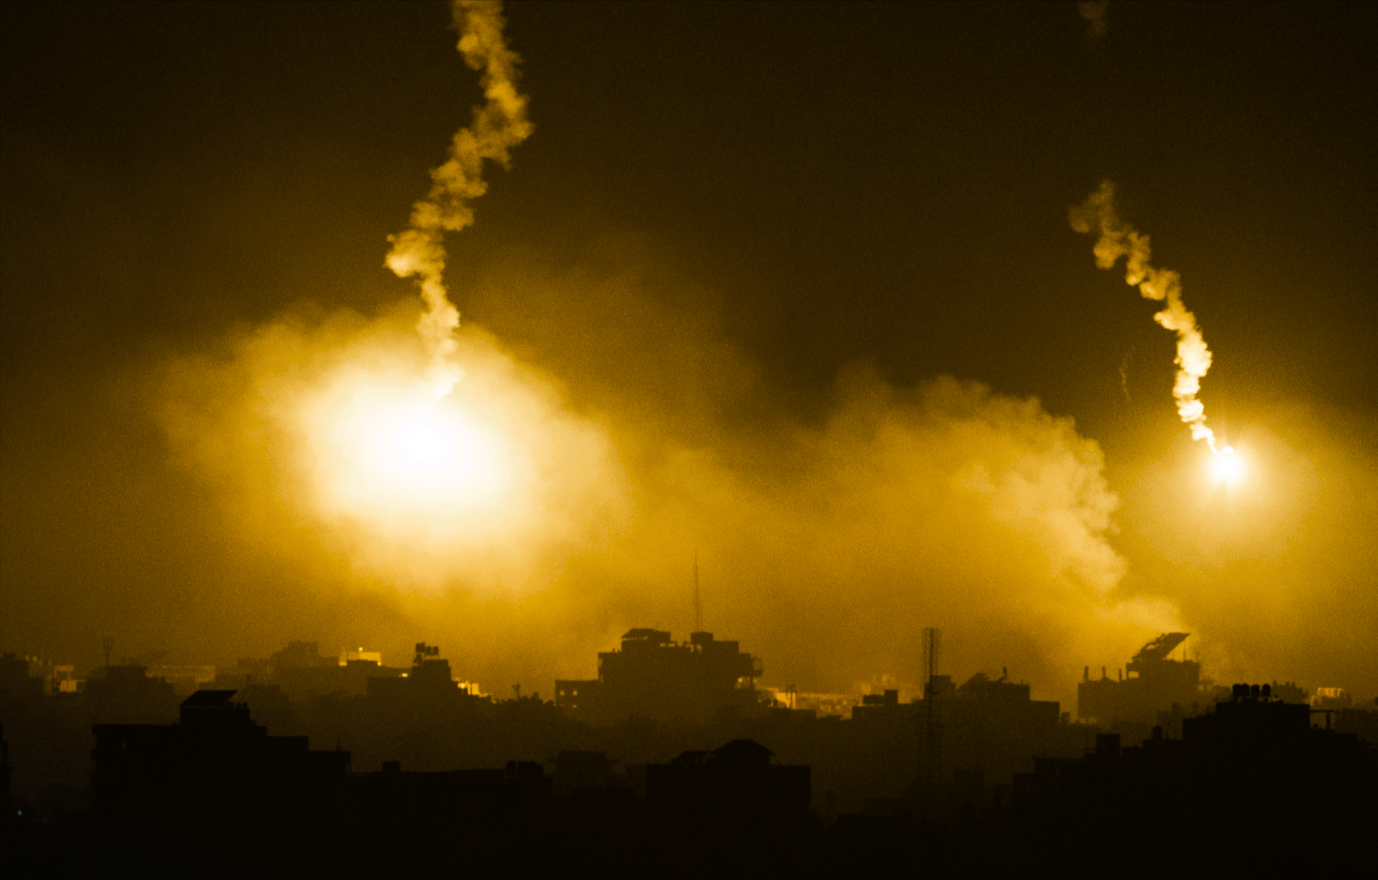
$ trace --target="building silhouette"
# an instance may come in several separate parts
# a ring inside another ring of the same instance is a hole
[[[266,728],[254,723],[245,704],[233,702],[234,690],[202,690],[181,702],[179,722],[171,724],[95,724],[92,728],[95,739],[93,785],[95,811],[106,821],[135,828],[191,832],[187,825],[239,827],[291,823],[295,818],[317,812],[342,784],[351,758],[347,751],[312,751],[305,736],[281,737],[268,735]]]
[[[267,658],[240,658],[235,668],[216,675],[213,688],[239,690],[241,698],[247,698],[245,691],[256,685],[271,684],[278,687],[290,700],[303,703],[314,697],[337,693],[356,695],[365,693],[372,678],[397,678],[407,673],[408,669],[383,666],[376,651],[368,657],[359,657],[359,652],[346,652],[344,659],[320,654],[318,642],[293,641]]]
[[[709,632],[691,632],[688,642],[676,643],[669,632],[638,627],[623,635],[620,650],[600,653],[598,679],[556,681],[556,705],[568,711],[575,718],[605,723],[637,715],[665,720],[704,721],[723,715],[748,714],[758,707],[754,680],[762,674],[761,660],[741,651],[737,641],[719,641]]]
[[[29,700],[41,697],[44,691],[42,679],[30,675],[28,660],[8,652],[0,656],[0,697],[9,700]]]
[[[0,721],[0,810],[3,814],[0,822],[8,821],[11,799],[11,791],[12,769],[9,762],[9,750],[8,741],[4,738],[4,724]]]
[[[922,700],[901,703],[895,690],[867,697],[853,709],[850,736],[854,756],[844,763],[845,775],[837,779],[831,759],[814,761],[815,778],[843,793],[851,780],[867,780],[860,802],[852,797],[850,807],[871,818],[883,816],[949,820],[965,807],[980,808],[998,803],[1003,794],[994,788],[1007,785],[1014,774],[1028,769],[1034,754],[1079,755],[1086,728],[1064,724],[1057,701],[1032,700],[1030,684],[1011,681],[1006,670],[997,678],[978,672],[958,686],[946,675],[932,675]]]
[[[646,795],[649,808],[671,826],[691,824],[707,827],[726,827],[744,831],[760,831],[772,826],[779,828],[798,827],[808,822],[811,801],[810,770],[809,765],[780,765],[772,763],[773,751],[750,739],[735,739],[712,751],[687,751],[667,763],[648,765],[646,779]]]
[[[896,850],[922,851],[929,869],[990,873],[1069,857],[1099,870],[1132,868],[1147,853],[1224,871],[1305,850],[1309,859],[1365,839],[1378,817],[1378,758],[1362,738],[1378,714],[1358,708],[1334,709],[1334,730],[1288,686],[1236,686],[1228,700],[1196,714],[1176,713],[1140,745],[1122,730],[1070,723],[1054,702],[1033,700],[1030,685],[978,672],[959,685],[948,676],[930,675],[924,699],[902,703],[898,689],[868,695],[844,718],[758,704],[753,686],[760,664],[737,644],[695,632],[681,645],[659,630],[631,630],[619,650],[602,653],[598,680],[557,683],[558,706],[534,695],[499,701],[470,693],[435,647],[421,642],[406,676],[368,678],[365,693],[335,693],[300,705],[275,683],[247,684],[278,717],[336,749],[312,750],[305,736],[271,736],[257,705],[228,689],[199,691],[176,706],[176,722],[110,724],[84,717],[79,757],[93,759],[93,807],[44,812],[8,828],[0,852],[38,876],[434,876],[545,873],[617,876],[646,873],[847,874],[886,870]],[[22,663],[10,657],[0,668],[0,784],[13,764],[13,804],[28,813],[40,743],[54,743],[83,716],[92,694],[36,690]],[[1184,634],[1168,634],[1139,651],[1115,699],[1157,700],[1148,683],[1193,684],[1196,666],[1166,659]],[[93,676],[96,696],[121,694],[134,704],[169,687],[138,667],[117,666]],[[284,655],[320,656],[308,642]],[[348,670],[336,663],[289,668]]]
[[[86,682],[86,697],[95,723],[111,724],[168,723],[177,717],[178,703],[173,684],[160,677],[150,676],[147,667],[133,663],[102,667],[94,672]]]
[[[1229,697],[1204,714],[1182,721],[1182,739],[1168,738],[1160,726],[1139,746],[1123,746],[1119,734],[1103,732],[1084,757],[1072,760],[1037,759],[1034,771],[1014,779],[1014,812],[1001,821],[1018,830],[1020,843],[1046,842],[1068,828],[1077,830],[1077,856],[1084,864],[1129,865],[1129,853],[1159,851],[1199,872],[1239,874],[1257,869],[1277,874],[1284,866],[1323,874],[1334,868],[1334,859],[1369,838],[1378,816],[1378,751],[1357,737],[1311,726],[1308,706],[1274,699],[1267,685],[1235,685]]]
[[[1174,703],[1183,708],[1202,701],[1200,667],[1196,661],[1170,659],[1171,652],[1187,639],[1189,633],[1165,633],[1144,645],[1125,667],[1125,675],[1110,679],[1103,668],[1100,679],[1091,679],[1089,667],[1084,670],[1083,681],[1079,683],[1077,715],[1081,720],[1105,725],[1128,724],[1153,725],[1159,713],[1171,711]]]
[[[416,643],[413,663],[409,670],[400,675],[367,675],[365,692],[370,699],[392,704],[417,703],[435,705],[470,704],[478,701],[478,696],[471,694],[467,684],[454,679],[449,660],[439,657],[440,647],[423,643]],[[378,664],[365,660],[347,661],[365,671]]]

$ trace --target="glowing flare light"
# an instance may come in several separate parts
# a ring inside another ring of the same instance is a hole
[[[481,424],[456,403],[433,404],[405,398],[400,400],[376,389],[366,388],[356,391],[335,419],[332,437],[337,467],[332,484],[341,501],[384,509],[450,513],[491,509],[502,501],[508,480],[507,446],[500,433]]]
[[[385,414],[380,420],[368,443],[372,457],[366,464],[421,491],[435,491],[443,489],[476,491],[485,496],[496,487],[496,455],[489,437],[470,423],[431,405],[418,405],[408,410]]]
[[[1223,483],[1227,486],[1233,486],[1241,482],[1246,475],[1246,467],[1243,458],[1235,453],[1234,449],[1230,446],[1224,446],[1216,450],[1210,461],[1210,471],[1213,479],[1217,484]]]

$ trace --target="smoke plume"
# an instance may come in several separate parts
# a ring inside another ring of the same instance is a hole
[[[801,421],[766,404],[773,391],[751,358],[723,334],[710,291],[677,275],[660,252],[633,250],[593,265],[552,263],[524,250],[493,261],[468,293],[495,333],[469,320],[455,335],[467,376],[438,407],[490,427],[504,438],[507,483],[501,498],[476,509],[462,498],[371,497],[351,491],[354,470],[337,454],[339,417],[369,393],[405,388],[427,356],[411,330],[420,304],[404,303],[375,317],[299,312],[227,339],[217,352],[173,362],[155,391],[158,417],[183,468],[211,486],[232,543],[311,583],[340,608],[338,623],[273,624],[294,638],[370,645],[393,658],[421,639],[438,641],[464,677],[483,682],[517,682],[546,693],[551,679],[592,677],[597,657],[633,626],[654,626],[682,637],[693,625],[692,563],[699,550],[704,627],[767,659],[767,684],[840,691],[882,675],[908,686],[918,682],[922,627],[944,629],[952,675],[1008,669],[1046,695],[1070,701],[1069,670],[1124,657],[1157,632],[1180,627],[1175,608],[1154,593],[1125,588],[1127,563],[1112,544],[1118,498],[1106,483],[1100,446],[1037,403],[950,378],[896,386],[863,364],[843,372],[820,420]],[[225,596],[261,595],[252,575],[226,574]],[[279,648],[261,634],[261,651]]]
[[[449,299],[443,278],[446,256],[443,240],[446,231],[460,231],[474,222],[471,201],[487,191],[482,175],[485,159],[509,166],[510,150],[528,137],[533,127],[526,115],[527,99],[516,88],[518,56],[505,43],[501,0],[454,0],[451,7],[455,26],[461,35],[458,47],[470,68],[481,71],[486,104],[476,109],[472,124],[456,132],[447,161],[430,172],[434,183],[426,197],[414,204],[409,229],[388,237],[393,246],[385,259],[389,268],[401,278],[416,276],[426,308],[416,327],[432,359],[427,372],[435,400],[445,397],[464,374],[453,360],[458,344],[453,334],[459,325],[459,312]]]
[[[1082,0],[1078,4],[1079,16],[1088,22],[1088,33],[1091,39],[1095,41],[1105,37],[1108,32],[1108,12],[1109,0]]]
[[[1214,433],[1205,425],[1204,406],[1196,397],[1200,389],[1200,382],[1210,367],[1212,357],[1192,312],[1186,309],[1182,300],[1180,278],[1177,272],[1151,266],[1149,237],[1138,232],[1118,216],[1114,203],[1114,184],[1104,180],[1099,189],[1081,205],[1070,210],[1069,219],[1073,229],[1081,233],[1100,232],[1094,250],[1097,267],[1110,270],[1122,256],[1127,258],[1126,284],[1137,287],[1144,298],[1167,303],[1154,317],[1159,324],[1177,334],[1176,375],[1174,393],[1180,418],[1191,427],[1193,439],[1206,439],[1212,451],[1216,451]]]

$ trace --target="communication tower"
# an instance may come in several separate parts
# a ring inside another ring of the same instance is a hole
[[[700,593],[698,561],[697,560],[697,549],[694,554],[693,571],[694,593],[694,607],[695,617],[694,632],[702,632]]]
[[[940,722],[936,712],[936,701],[940,688],[935,680],[941,649],[941,633],[939,629],[930,627],[923,630],[923,642],[925,724],[924,741],[926,781],[930,784],[935,784],[937,780],[939,743],[940,737]]]

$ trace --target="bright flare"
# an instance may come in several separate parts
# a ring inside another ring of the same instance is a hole
[[[496,507],[503,498],[509,474],[505,439],[496,431],[483,425],[456,402],[434,404],[398,397],[379,389],[367,387],[356,390],[336,418],[332,435],[339,462],[336,491],[353,502],[388,510],[408,510],[439,513],[483,510]]]
[[[380,422],[370,444],[377,458],[370,464],[425,492],[443,488],[491,490],[498,465],[497,456],[481,430],[449,413],[439,411],[432,405],[418,405],[408,410],[387,414]]]
[[[1246,473],[1245,464],[1241,456],[1237,455],[1231,446],[1223,446],[1210,460],[1211,473],[1216,483],[1223,483],[1231,487],[1242,481]]]

